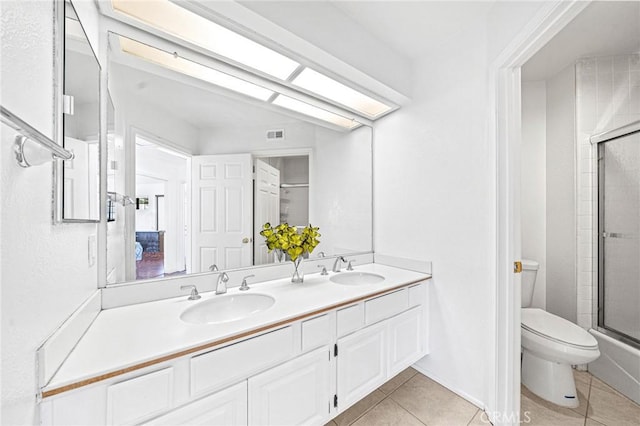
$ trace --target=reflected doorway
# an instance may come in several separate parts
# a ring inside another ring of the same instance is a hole
[[[187,244],[185,230],[188,226],[184,206],[188,202],[185,188],[189,167],[188,160],[184,155],[157,143],[147,136],[136,135],[136,162],[135,185],[136,202],[135,219],[135,243],[136,279],[147,279],[186,274],[186,251]]]

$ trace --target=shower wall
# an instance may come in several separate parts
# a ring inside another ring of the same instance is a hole
[[[595,250],[597,243],[596,233],[597,219],[594,200],[594,189],[596,185],[595,160],[597,154],[596,147],[591,144],[589,139],[592,135],[616,128],[640,119],[640,54],[580,59],[576,64],[576,197],[578,219],[577,268],[577,317],[579,325],[587,329],[593,326],[597,313],[593,306],[594,298],[597,298],[597,282]]]
[[[578,324],[587,329],[593,327],[597,320],[597,306],[593,303],[597,296],[597,260],[594,256],[597,248],[597,213],[595,199],[597,148],[590,143],[590,135],[610,130],[640,119],[640,54],[582,59],[576,63],[576,198],[578,219],[577,258],[577,300]],[[640,404],[640,350],[592,329],[602,355],[588,367],[591,373],[631,399]]]

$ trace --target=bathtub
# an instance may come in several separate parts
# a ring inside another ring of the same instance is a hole
[[[601,355],[597,360],[589,364],[588,368],[590,373],[640,405],[640,350],[613,338],[602,332],[590,328],[589,332],[597,339]]]

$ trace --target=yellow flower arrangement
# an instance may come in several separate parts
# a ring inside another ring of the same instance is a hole
[[[299,233],[296,227],[290,226],[285,222],[273,228],[270,223],[264,223],[263,230],[259,233],[265,238],[267,246],[270,252],[274,250],[280,250],[288,255],[294,263],[299,256],[309,253],[312,253],[316,246],[320,243],[319,238],[321,235],[318,227],[314,227],[310,224]]]

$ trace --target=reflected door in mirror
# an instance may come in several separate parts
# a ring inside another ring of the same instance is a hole
[[[206,272],[215,264],[221,270],[252,266],[252,223],[253,198],[252,194],[253,180],[250,154],[236,154],[234,155],[218,155],[194,156],[192,162],[192,223],[193,227],[192,242],[192,272]]]

